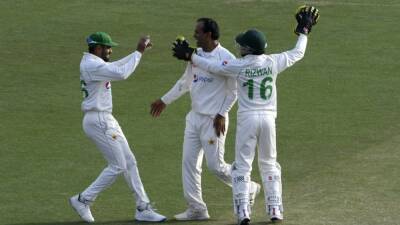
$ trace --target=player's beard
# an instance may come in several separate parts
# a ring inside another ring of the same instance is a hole
[[[110,60],[110,54],[107,54],[107,52],[103,52],[102,57],[101,57],[105,62],[109,62]]]
[[[101,53],[101,57],[105,62],[109,62],[110,60],[110,54],[109,54],[107,49],[105,48],[104,47]]]

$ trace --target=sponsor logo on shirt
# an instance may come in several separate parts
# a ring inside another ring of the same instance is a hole
[[[214,78],[211,78],[203,76],[199,76],[195,74],[194,74],[193,78],[193,82],[195,83],[198,82],[209,83],[213,82]]]
[[[105,87],[106,89],[110,89],[111,87],[111,81],[110,83],[109,81],[105,83]]]

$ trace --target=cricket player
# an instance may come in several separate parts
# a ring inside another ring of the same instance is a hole
[[[108,163],[107,167],[103,170],[95,181],[81,193],[70,198],[71,205],[84,221],[89,222],[95,222],[89,207],[100,193],[111,185],[119,175],[123,174],[128,186],[136,198],[136,210],[135,219],[139,221],[151,221],[160,222],[166,220],[166,217],[155,212],[150,205],[150,201],[145,191],[138,172],[137,162],[117,121],[112,114],[112,104],[111,81],[125,80],[132,74],[139,63],[144,51],[152,45],[150,41],[149,37],[142,37],[138,42],[136,51],[125,57],[115,62],[109,62],[113,47],[117,45],[106,32],[95,32],[87,38],[87,43],[89,48],[89,52],[83,55],[80,65],[80,69],[81,89],[83,93],[82,111],[84,112],[83,125],[83,129],[85,133],[96,145]]]
[[[237,123],[235,161],[232,167],[234,209],[239,225],[245,225],[250,223],[249,191],[250,185],[250,178],[256,147],[258,147],[258,162],[263,183],[267,212],[273,222],[283,220],[282,190],[281,177],[281,167],[277,161],[276,138],[275,121],[277,114],[277,96],[276,83],[277,75],[304,57],[307,43],[307,36],[319,18],[318,10],[314,7],[304,6],[299,8],[295,16],[298,22],[295,32],[299,37],[294,49],[278,54],[265,55],[266,39],[263,33],[255,29],[251,29],[238,35],[236,39],[242,58],[227,60],[217,63],[195,54],[195,50],[180,42],[176,43],[174,49],[174,56],[179,59],[190,60],[196,67],[214,74],[237,78],[239,90],[239,106],[237,116]]]
[[[186,117],[186,126],[184,134],[182,169],[182,177],[184,196],[187,202],[188,206],[187,210],[174,216],[178,220],[205,220],[210,218],[207,207],[202,197],[201,182],[202,163],[204,155],[206,159],[208,168],[224,183],[231,186],[231,165],[226,163],[224,159],[224,147],[226,135],[228,128],[228,113],[234,104],[237,98],[237,90],[235,78],[231,77],[217,76],[188,63],[184,73],[172,89],[161,98],[151,104],[151,113],[154,117],[158,117],[168,104],[170,104],[186,93],[190,91],[192,104],[192,108]],[[194,37],[197,42],[197,53],[199,57],[202,57],[214,62],[219,62],[222,60],[231,60],[235,58],[228,50],[221,46],[218,40],[219,36],[219,28],[217,23],[213,19],[207,18],[199,18],[197,22],[194,33]],[[260,190],[260,185],[254,182],[250,186],[253,205],[255,197]]]

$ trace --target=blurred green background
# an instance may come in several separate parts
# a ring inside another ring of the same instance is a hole
[[[86,138],[81,127],[79,62],[86,48],[85,39],[89,34],[98,31],[107,31],[120,46],[114,48],[112,59],[118,59],[133,51],[140,36],[150,34],[155,46],[145,54],[134,75],[126,81],[113,83],[114,115],[121,125],[138,161],[141,175],[146,190],[160,212],[169,217],[168,224],[236,224],[232,206],[231,190],[212,175],[203,165],[203,194],[212,219],[205,222],[176,222],[172,217],[186,208],[181,185],[181,156],[185,114],[191,109],[188,95],[170,105],[158,120],[149,115],[149,104],[168,91],[182,75],[185,65],[171,57],[171,43],[178,34],[184,34],[191,41],[197,17],[211,17],[219,22],[222,45],[235,53],[234,38],[236,34],[250,28],[256,28],[266,32],[269,54],[291,49],[297,40],[292,31],[295,25],[294,13],[297,7],[305,3],[316,5],[322,16],[310,36],[305,58],[279,76],[278,83],[278,158],[283,170],[285,224],[336,225],[376,224],[393,225],[400,224],[400,166],[399,65],[398,43],[400,39],[400,2],[396,0],[310,1],[278,0],[204,0],[200,1],[156,0],[117,1],[95,0],[0,0],[0,50],[0,75],[3,85],[0,91],[0,224],[31,225],[65,225],[80,224],[80,219],[68,204],[68,198],[86,188],[106,165],[95,145]],[[114,185],[99,196],[92,209],[97,224],[134,224],[134,201],[123,179],[118,179]],[[230,126],[226,146],[226,162],[233,161],[236,106],[230,114]],[[251,224],[266,224],[268,218],[265,213],[263,196],[258,196]],[[252,178],[260,182],[255,160]]]

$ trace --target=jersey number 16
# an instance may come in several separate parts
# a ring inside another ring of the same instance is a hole
[[[260,90],[260,97],[265,100],[267,100],[271,97],[272,93],[272,85],[270,84],[267,85],[267,82],[271,82],[270,83],[274,80],[273,79],[272,77],[266,77],[261,81]],[[254,80],[252,79],[250,79],[245,83],[247,87],[248,85],[248,95],[249,99],[253,99],[254,95]],[[268,91],[268,96],[267,93],[267,89]]]

